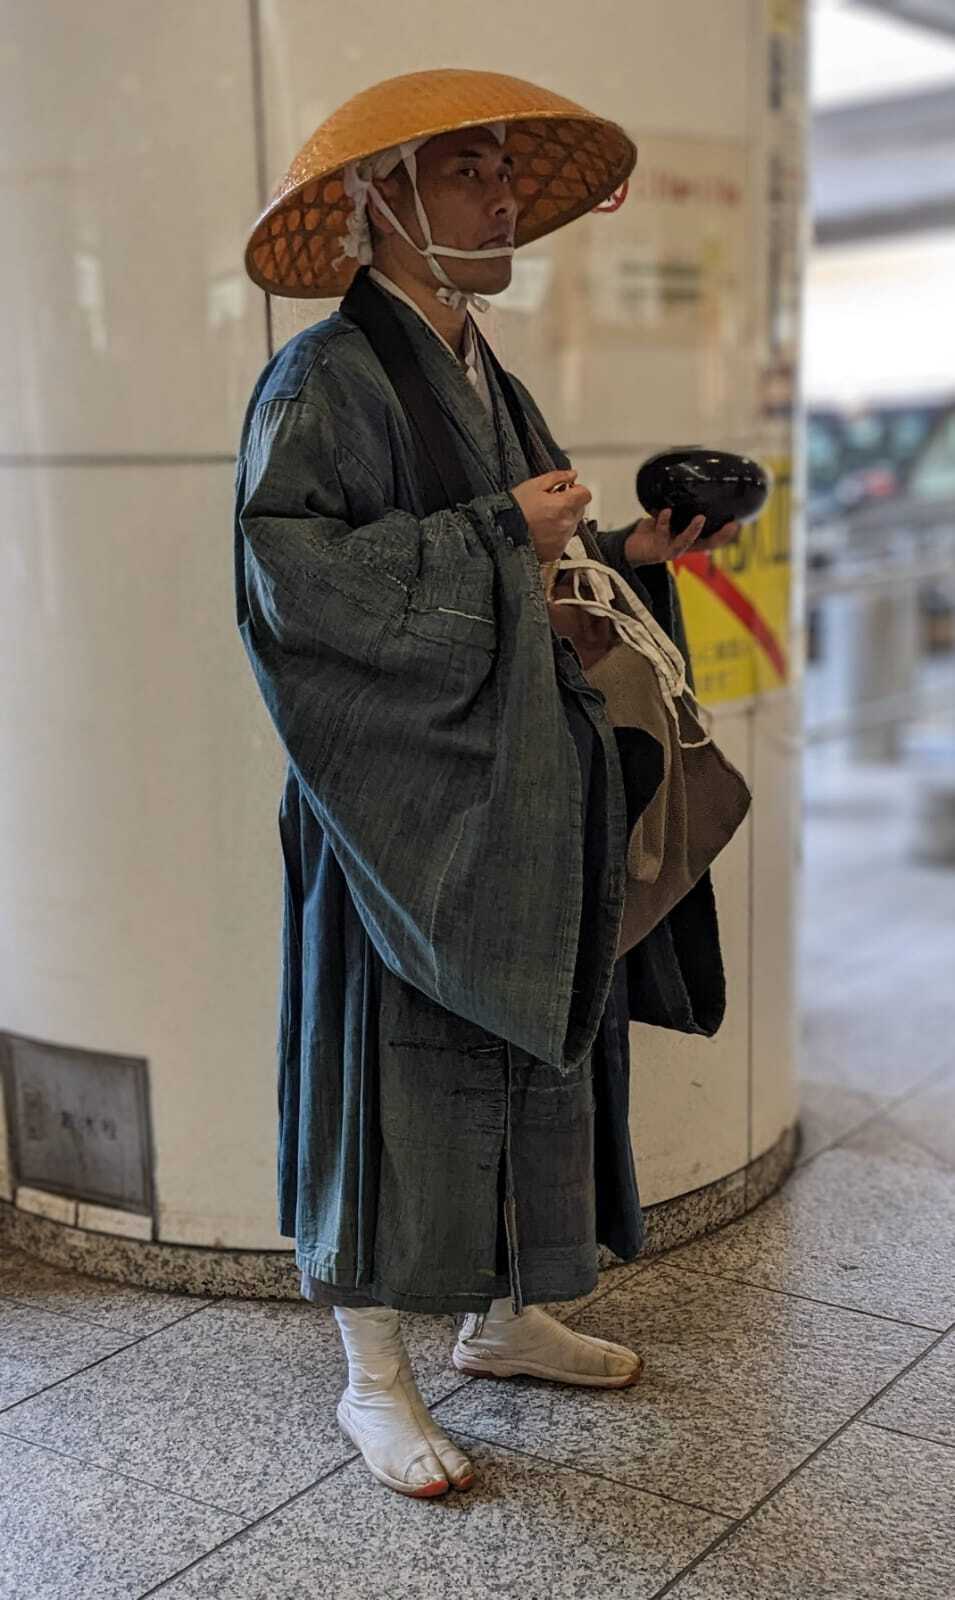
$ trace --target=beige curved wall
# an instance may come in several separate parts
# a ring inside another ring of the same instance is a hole
[[[172,1243],[291,1250],[274,1229],[275,1059],[281,884],[276,812],[284,764],[233,623],[231,526],[233,461],[246,400],[270,350],[331,308],[320,302],[266,301],[241,270],[245,234],[294,150],[339,100],[379,77],[439,64],[493,68],[536,79],[621,121],[640,144],[640,165],[628,201],[614,216],[590,216],[518,257],[512,290],[488,317],[488,334],[535,393],[593,493],[603,527],[632,519],[634,467],[655,448],[700,441],[790,463],[801,260],[799,153],[783,125],[802,112],[803,6],[795,0],[650,0],[636,8],[605,0],[541,9],[488,0],[478,18],[413,0],[389,14],[371,1],[286,0],[137,3],[100,0],[95,27],[49,0],[8,12],[0,54],[0,140],[11,172],[0,300],[0,616],[9,667],[0,719],[0,1030],[29,1039],[146,1059],[156,1214],[16,1183],[0,1138],[0,1194],[25,1209],[83,1228]],[[745,1167],[795,1121],[793,941],[798,815],[799,638],[775,617],[789,659],[785,683],[772,679],[736,638],[733,692],[712,678],[719,741],[754,786],[754,811],[715,868],[730,989],[727,1021],[711,1042],[633,1025],[633,1130],[643,1204],[683,1194]],[[700,659],[718,663],[727,618],[681,574]],[[785,520],[798,571],[800,497]]]

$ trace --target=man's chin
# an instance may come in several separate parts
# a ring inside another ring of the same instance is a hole
[[[474,282],[469,288],[469,292],[490,296],[501,293],[510,286],[512,275],[512,264],[510,258],[499,258],[493,262],[489,262],[484,270],[473,274]]]

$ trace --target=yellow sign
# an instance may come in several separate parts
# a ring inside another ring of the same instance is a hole
[[[767,11],[770,28],[776,31],[793,34],[804,32],[806,25],[806,0],[768,0]]]
[[[791,462],[788,457],[767,460],[775,482],[763,512],[757,521],[744,525],[737,541],[714,552],[686,555],[673,563],[686,626],[696,687],[700,700],[710,704],[744,698],[780,687],[790,677],[791,515]]]

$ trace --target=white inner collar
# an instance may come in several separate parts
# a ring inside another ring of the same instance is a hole
[[[441,342],[458,365],[463,364],[473,371],[477,371],[478,355],[471,316],[467,315],[465,321],[463,357],[459,356],[418,305],[409,295],[378,269],[371,265],[368,270],[368,276],[390,293],[411,308],[426,324]]]

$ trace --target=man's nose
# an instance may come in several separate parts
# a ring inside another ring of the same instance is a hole
[[[495,217],[511,219],[516,215],[517,207],[517,200],[509,185],[501,183],[492,205],[492,212]]]

